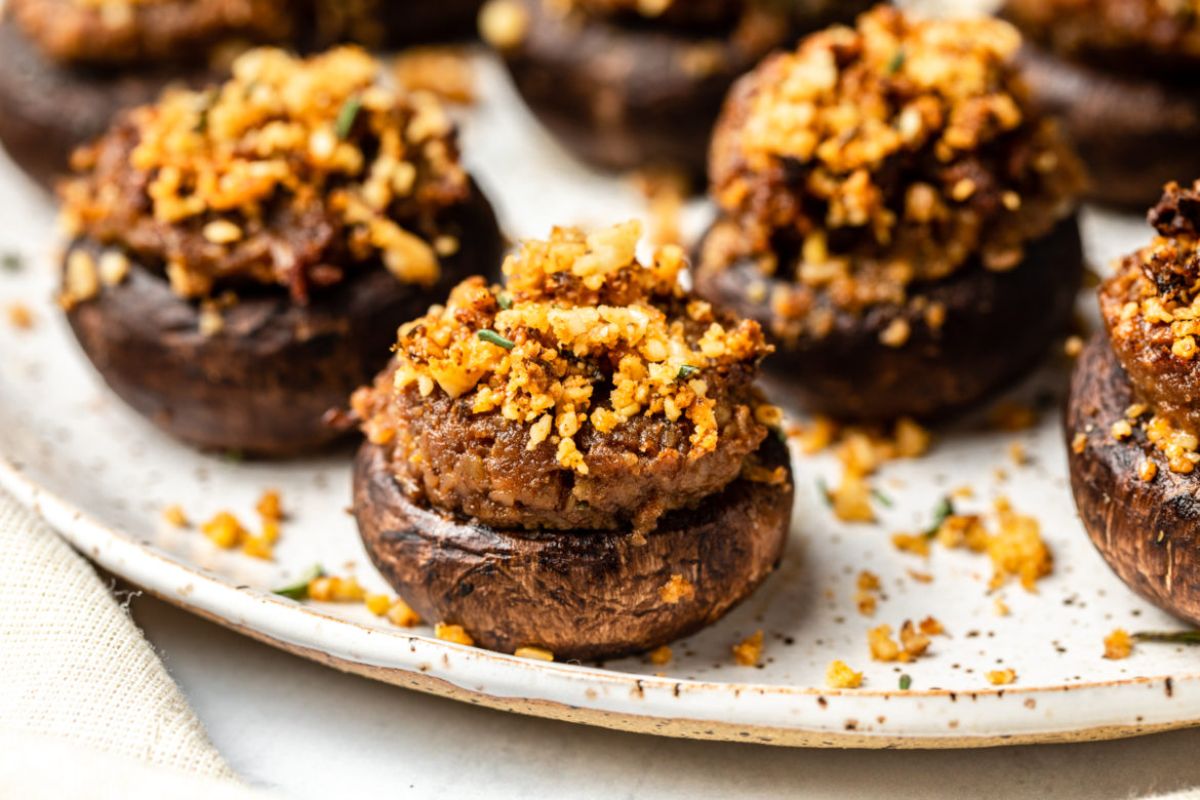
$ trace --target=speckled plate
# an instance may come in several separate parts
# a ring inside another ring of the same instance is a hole
[[[278,464],[237,463],[193,452],[164,437],[110,395],[80,354],[54,304],[53,225],[50,205],[6,163],[0,165],[0,250],[23,253],[25,268],[0,274],[0,310],[19,300],[35,311],[35,328],[19,332],[0,316],[0,485],[40,513],[100,566],[184,608],[305,657],[380,680],[503,709],[644,732],[810,746],[958,747],[1127,736],[1200,723],[1200,667],[1194,650],[1145,644],[1128,660],[1104,660],[1102,640],[1112,629],[1174,628],[1179,624],[1142,602],[1117,581],[1086,540],[1069,498],[1057,412],[1046,412],[1038,427],[1019,434],[996,434],[969,420],[941,433],[927,458],[887,465],[877,484],[892,500],[878,525],[840,525],[818,497],[817,480],[836,481],[837,467],[829,457],[796,458],[797,503],[793,538],[781,568],[753,597],[709,630],[674,645],[675,660],[661,668],[635,658],[598,665],[546,664],[437,641],[427,629],[397,630],[359,606],[299,604],[269,592],[316,562],[383,592],[385,583],[369,564],[345,508],[349,500],[349,450],[317,460]],[[495,65],[481,61],[482,102],[465,121],[466,151],[513,235],[542,234],[555,223],[603,223],[645,213],[632,185],[591,175],[565,158],[522,112]],[[990,564],[981,556],[938,548],[927,562],[898,552],[888,543],[891,532],[923,528],[940,496],[958,485],[974,486],[976,497],[959,505],[984,511],[999,494],[1038,519],[1054,554],[1055,570],[1032,595],[1013,585],[989,594]],[[194,520],[226,508],[249,518],[260,491],[278,487],[290,514],[273,563],[217,550],[195,530],[174,530],[161,522],[161,508],[178,502]],[[868,627],[931,615],[941,619],[950,635],[936,638],[929,656],[904,667],[870,662],[865,638]],[[1092,214],[1085,219],[1091,259],[1101,265],[1148,235],[1140,221]],[[857,613],[854,576],[864,568],[883,577],[883,592],[873,619]],[[1066,365],[1057,360],[1013,394],[1029,401],[1062,389]],[[839,658],[867,674],[862,690],[840,692],[824,688],[826,666]],[[767,633],[762,665],[756,669],[735,665],[729,647],[759,628]],[[993,688],[984,674],[1003,667],[1017,671],[1014,685]],[[1012,441],[1021,441],[1033,460],[1019,468],[1008,457]],[[707,212],[701,205],[687,212],[688,229],[698,230]],[[996,615],[998,595],[1012,608],[1009,617]],[[911,676],[911,691],[897,690],[901,671]],[[933,576],[929,583],[913,578],[911,570]]]

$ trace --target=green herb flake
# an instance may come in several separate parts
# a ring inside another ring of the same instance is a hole
[[[677,376],[677,380],[682,381],[688,379],[699,372],[699,368],[694,366],[685,364],[680,367]]]
[[[911,688],[912,682],[911,676],[907,674],[902,674],[899,678],[899,689],[903,691],[907,691]]]
[[[353,95],[346,100],[339,112],[335,124],[335,133],[339,139],[344,140],[348,138],[353,128],[362,107],[362,98],[358,95]]]
[[[925,532],[925,538],[933,538],[947,519],[955,514],[955,509],[952,501],[949,496],[944,496],[934,508],[932,524]]]
[[[903,48],[899,48],[895,53],[887,66],[887,71],[889,75],[895,75],[903,68],[907,58],[906,52]]]
[[[888,495],[877,489],[872,489],[871,494],[880,504],[887,508],[892,508],[894,504],[893,500]]]
[[[507,350],[511,350],[515,347],[515,343],[492,330],[488,329],[477,331],[477,337],[481,340],[503,348]]]
[[[232,463],[242,463],[245,459],[245,455],[243,451],[238,449],[229,449],[222,452],[221,456],[225,460]]]
[[[508,310],[512,308],[513,302],[511,296],[506,293],[501,293],[496,296],[498,306],[503,310]]]
[[[1133,641],[1143,643],[1158,643],[1179,644],[1191,646],[1200,645],[1200,630],[1188,630],[1169,632],[1157,631],[1137,632],[1132,635]]]
[[[822,477],[818,477],[816,480],[816,486],[822,499],[826,506],[832,506],[833,504],[830,490],[826,480]]]
[[[317,563],[306,570],[291,583],[279,588],[272,590],[272,593],[298,601],[307,599],[309,584],[314,580],[324,575],[323,567]]]
[[[15,251],[8,251],[0,255],[0,267],[9,272],[18,272],[24,267],[24,260],[21,254]]]

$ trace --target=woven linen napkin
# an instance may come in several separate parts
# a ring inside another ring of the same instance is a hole
[[[172,787],[164,796],[248,797],[208,739],[194,714],[139,629],[94,569],[41,521],[0,490],[0,786],[5,797],[128,797],[149,795],[151,787]]]

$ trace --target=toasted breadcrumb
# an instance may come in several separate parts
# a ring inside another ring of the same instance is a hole
[[[392,604],[392,600],[388,594],[369,594],[365,597],[364,602],[369,611],[376,616],[382,617],[388,611]]]
[[[1028,430],[1037,424],[1039,417],[1037,410],[1029,405],[1008,401],[995,404],[989,415],[989,419],[993,427],[1000,431],[1013,432]]]
[[[531,646],[525,646],[516,649],[513,654],[519,658],[549,662],[554,662],[554,654],[549,650],[541,647]]]
[[[1133,653],[1133,639],[1124,629],[1116,628],[1104,640],[1104,659],[1119,660],[1127,658]]]
[[[1086,448],[1087,440],[1086,434],[1082,432],[1078,432],[1073,436],[1071,444],[1071,449],[1074,453],[1079,454],[1083,453]]]
[[[1075,358],[1079,356],[1083,350],[1084,344],[1082,337],[1076,335],[1072,335],[1065,340],[1064,347],[1064,352],[1068,357]]]
[[[440,622],[435,625],[434,631],[436,638],[461,645],[474,646],[474,640],[464,629],[461,625]]]
[[[414,610],[401,598],[395,598],[392,602],[386,613],[387,619],[393,624],[400,627],[410,628],[421,624],[421,616]]]
[[[1011,684],[1016,680],[1017,676],[1016,672],[1010,668],[990,671],[986,673],[986,677],[989,682],[994,685],[1007,685]]]
[[[663,645],[649,652],[647,656],[650,663],[657,666],[663,666],[671,662],[673,655],[672,649],[668,645]]]
[[[16,302],[9,305],[7,311],[9,323],[15,328],[19,330],[29,330],[33,328],[35,320],[33,313],[26,304]]]
[[[695,587],[680,574],[672,574],[668,582],[659,588],[659,597],[662,602],[669,605],[674,605],[684,600],[692,600],[695,595]]]
[[[338,603],[365,602],[366,592],[355,577],[322,576],[313,579],[309,584],[307,596],[311,600],[321,602],[334,602]]]
[[[738,666],[752,667],[758,665],[762,657],[764,638],[762,629],[757,631],[731,647],[735,662]]]
[[[177,528],[185,528],[189,526],[189,520],[181,505],[177,504],[173,504],[165,507],[162,513],[163,519],[171,526]]]
[[[1011,612],[1010,608],[1003,597],[997,596],[994,601],[993,605],[994,611],[997,616],[1004,617],[1009,616]]]
[[[829,688],[838,689],[852,689],[861,687],[863,682],[863,673],[854,671],[844,662],[840,660],[834,660],[828,667],[826,675],[826,684]]]

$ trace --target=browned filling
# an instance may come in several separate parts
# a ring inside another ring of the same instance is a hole
[[[9,12],[13,19],[49,58],[59,62],[116,65],[194,57],[208,58],[213,47],[229,41],[284,42],[294,33],[293,4],[274,0],[9,0]]]
[[[677,247],[663,248],[649,265],[638,264],[634,252],[641,228],[633,223],[590,234],[558,228],[547,242],[527,242],[506,263],[507,285],[503,290],[472,278],[455,289],[446,305],[401,328],[394,364],[373,386],[356,394],[353,405],[369,440],[388,448],[394,473],[406,490],[436,507],[499,526],[562,529],[610,529],[632,524],[636,532],[652,529],[663,512],[697,503],[745,473],[760,481],[785,477],[756,473],[753,457],[779,413],[756,397],[752,384],[762,357],[769,351],[757,323],[732,319],[682,291],[677,280],[685,260]]]
[[[219,289],[249,285],[285,286],[296,301],[304,302],[312,290],[334,285],[355,269],[381,264],[402,281],[430,285],[439,277],[439,257],[454,253],[461,244],[438,230],[442,212],[469,199],[470,184],[459,162],[454,128],[436,99],[427,94],[398,95],[378,84],[379,64],[361,50],[347,47],[304,61],[277,50],[256,50],[237,59],[231,80],[211,91],[169,91],[158,104],[134,110],[123,117],[109,134],[75,155],[75,177],[62,187],[65,220],[75,234],[124,252],[141,264],[162,270],[179,296],[205,298]]]
[[[762,274],[796,286],[778,304],[780,313],[804,320],[820,294],[842,309],[859,310],[874,304],[904,302],[911,284],[942,279],[973,263],[1001,272],[1021,265],[1027,245],[1041,238],[1073,212],[1083,181],[1081,168],[1054,125],[1031,112],[1027,88],[1014,62],[1021,38],[1011,26],[996,20],[925,21],[883,6],[862,16],[855,29],[836,27],[807,38],[796,51],[772,56],[736,86],[717,125],[710,162],[711,191],[726,219],[719,245],[707,251],[702,268],[720,269],[738,261],[754,259]]]
[[[1164,441],[1177,449],[1167,453],[1173,471],[1191,472],[1197,457],[1196,433],[1200,432],[1200,285],[1200,182],[1186,189],[1171,183],[1149,217],[1159,234],[1150,245],[1124,259],[1116,272],[1100,289],[1100,308],[1113,348],[1138,397],[1147,406],[1130,415],[1130,425],[1151,413],[1146,429],[1153,441]]]

